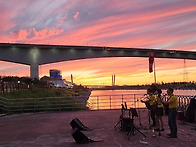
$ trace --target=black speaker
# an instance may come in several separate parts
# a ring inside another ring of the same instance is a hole
[[[78,128],[80,130],[89,131],[94,130],[87,127],[77,118],[76,118],[74,119],[70,122],[70,124],[72,127],[72,129]]]
[[[196,99],[192,98],[189,105],[187,109],[186,117],[186,121],[189,122],[194,122],[194,112],[196,108]]]
[[[82,144],[90,142],[91,140],[85,135],[77,128],[75,128],[71,134],[72,134],[72,136],[74,139],[78,144]]]
[[[122,117],[121,124],[121,131],[129,131],[133,125],[133,119],[124,117],[123,119]]]
[[[72,131],[71,135],[72,133],[72,136],[76,142],[76,143],[80,144],[84,144],[90,142],[103,142],[103,140],[101,139],[96,139],[98,138],[94,139],[96,138],[92,139],[88,137],[84,134],[77,128],[76,128]]]

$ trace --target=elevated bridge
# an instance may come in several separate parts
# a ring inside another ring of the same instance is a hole
[[[0,60],[28,65],[30,65],[30,74],[31,78],[39,78],[39,65],[47,64],[57,62],[71,60],[83,59],[88,58],[112,57],[149,57],[149,52],[153,50],[157,51],[156,52],[156,58],[166,58],[181,59],[185,59],[196,60],[196,52],[188,51],[166,50],[161,49],[139,48],[134,48],[112,47],[90,46],[77,46],[55,45],[33,44],[25,44],[5,43],[0,43]]]

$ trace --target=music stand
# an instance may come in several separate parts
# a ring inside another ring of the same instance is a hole
[[[129,116],[131,112],[132,119],[131,117],[132,121],[132,123],[130,125],[130,131],[128,133],[128,140],[129,140],[131,135],[135,135],[135,130],[136,130],[145,137],[146,137],[139,129],[134,126],[134,117],[138,117],[138,112],[137,114],[136,108],[130,108],[129,111]]]
[[[136,108],[130,108],[130,111],[132,115],[132,120],[134,117],[138,117],[138,112],[137,114]]]

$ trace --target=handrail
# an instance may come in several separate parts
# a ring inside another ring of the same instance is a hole
[[[87,109],[86,105],[85,96],[69,96],[67,97],[50,97],[32,98],[19,98],[11,99],[0,97],[0,106],[1,114],[3,110],[3,113],[18,113],[29,112],[48,111],[54,111],[73,110],[85,110]]]
[[[98,95],[90,96],[90,97],[87,103],[90,110],[110,109],[120,109],[122,104],[125,102],[130,104],[127,106],[134,107],[144,108],[146,107],[144,103],[143,105],[140,101],[144,96],[144,94],[118,94],[116,95]],[[190,95],[176,95],[178,100],[178,109],[184,110],[187,109],[187,108],[189,104],[191,99],[195,97],[196,96]],[[113,102],[112,103],[112,99],[114,101],[116,96],[118,100],[119,101]],[[168,97],[169,96],[164,96],[165,102]],[[96,102],[95,100],[92,100],[96,98]],[[104,101],[103,99],[104,97]],[[101,105],[103,106],[100,106]]]
[[[82,96],[78,96],[56,97],[51,97],[29,98],[20,98],[10,99],[0,96],[0,110],[7,113],[15,113],[15,112],[19,113],[28,112],[49,111],[54,111],[75,110],[81,110],[81,109],[85,110],[89,109],[90,110],[113,109],[121,109],[121,104],[125,102],[126,102],[128,107],[130,107],[145,108],[145,104],[140,102],[140,100],[145,96],[142,94],[119,94],[115,95],[100,95],[90,96],[88,100],[88,101]],[[188,95],[176,95],[178,99],[178,108],[183,110],[187,108],[189,104],[191,99],[195,97],[196,96]],[[165,100],[167,97],[166,95]]]

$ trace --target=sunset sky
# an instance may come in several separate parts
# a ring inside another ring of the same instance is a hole
[[[97,46],[128,47],[150,48],[174,50],[196,51],[196,0],[106,0],[0,0],[0,43],[7,43],[47,44],[56,45],[74,45]],[[90,85],[112,85],[112,75],[116,74],[116,85],[149,84],[154,83],[153,73],[148,73],[148,58],[129,57],[123,58],[102,58],[67,61],[39,66],[39,76],[49,75],[49,69],[57,69],[61,70],[63,78],[69,81],[72,73],[75,84]],[[157,82],[163,82],[196,81],[196,60],[186,60],[184,65],[184,59],[163,59],[155,58]],[[30,76],[30,66],[0,61],[0,76]]]

